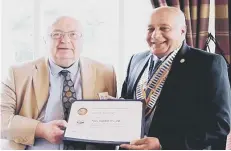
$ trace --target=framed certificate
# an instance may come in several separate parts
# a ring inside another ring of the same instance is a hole
[[[95,143],[116,144],[129,143],[130,141],[142,138],[144,134],[144,105],[143,101],[137,100],[78,100],[72,104],[72,105],[68,121],[68,125],[65,131],[64,137],[64,141],[71,141],[88,142]]]

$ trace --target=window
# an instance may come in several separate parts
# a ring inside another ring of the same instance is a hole
[[[2,67],[3,75],[11,63],[12,64],[16,62],[21,62],[26,60],[33,59],[34,55],[33,49],[34,43],[34,11],[33,7],[34,1],[32,0],[22,0],[18,1],[12,0],[4,0],[2,3],[2,10],[3,14],[2,23],[2,32],[3,36],[2,41],[2,49],[3,47],[2,56]]]
[[[84,49],[82,55],[103,62],[112,64],[115,68],[117,76],[118,88],[119,94],[124,79],[129,59],[134,53],[148,49],[145,39],[145,33],[147,20],[142,16],[147,16],[152,7],[150,1],[136,0],[57,0],[19,0],[21,1],[13,0],[3,0],[2,13],[3,11],[3,33],[4,37],[2,42],[3,46],[2,59],[2,67],[3,75],[7,73],[6,71],[9,66],[16,63],[31,60],[46,55],[48,51],[45,46],[44,39],[47,28],[56,17],[64,15],[70,15],[80,19],[84,27]]]
[[[208,29],[209,33],[211,33],[215,38],[215,0],[210,0],[210,7],[209,22],[209,31]],[[215,45],[211,40],[209,44],[210,50],[211,52],[215,53]]]

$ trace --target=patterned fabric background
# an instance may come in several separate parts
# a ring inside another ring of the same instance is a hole
[[[225,56],[229,62],[230,64],[231,62],[231,45],[230,47],[231,41],[231,9],[230,11],[231,5],[231,1],[229,0],[215,0],[215,37],[217,40],[221,48],[224,52]],[[217,53],[218,53],[217,49],[216,52]]]

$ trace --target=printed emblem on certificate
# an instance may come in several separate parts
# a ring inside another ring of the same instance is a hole
[[[72,104],[72,105],[68,121],[68,125],[65,131],[64,138],[65,141],[76,141],[85,142],[100,143],[117,144],[128,143],[133,140],[143,138],[144,110],[144,102],[137,100],[83,100],[79,101],[79,100]]]

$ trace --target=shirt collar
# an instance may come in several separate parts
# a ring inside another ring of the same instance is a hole
[[[57,74],[61,73],[59,72],[63,70],[67,70],[73,75],[75,75],[77,73],[79,65],[77,64],[79,64],[79,60],[78,60],[72,65],[68,68],[63,68],[54,63],[51,58],[48,59],[50,70],[51,70],[51,74],[57,76],[59,75]]]

